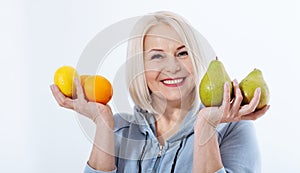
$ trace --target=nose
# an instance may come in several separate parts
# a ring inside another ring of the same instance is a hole
[[[176,57],[172,56],[170,56],[169,55],[168,60],[165,65],[165,69],[166,71],[171,73],[175,73],[181,70],[181,62],[179,62],[179,61]]]

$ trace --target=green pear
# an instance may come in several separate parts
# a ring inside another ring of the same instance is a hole
[[[225,82],[229,82],[230,86],[230,96],[232,93],[232,85],[231,80],[224,67],[221,61],[217,60],[212,60],[210,63],[208,68],[200,83],[199,89],[199,93],[201,101],[206,107],[215,106],[220,106],[222,103],[224,90],[224,86]]]
[[[256,88],[258,88],[258,86],[261,90],[261,94],[259,103],[256,109],[260,109],[264,107],[264,106],[268,104],[270,95],[268,87],[263,77],[261,70],[257,69],[255,69],[247,75],[240,83],[239,86],[243,95],[243,104],[249,104],[254,95]]]

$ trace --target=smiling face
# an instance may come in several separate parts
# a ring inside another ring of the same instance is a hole
[[[156,101],[166,100],[169,102],[176,102],[181,103],[182,100],[187,101],[184,99],[194,97],[195,88],[195,84],[193,74],[193,65],[189,56],[188,51],[176,31],[169,26],[165,24],[160,24],[151,28],[147,33],[144,39],[144,61],[145,73],[147,84],[152,93],[152,101]]]

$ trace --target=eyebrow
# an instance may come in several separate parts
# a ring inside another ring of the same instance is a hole
[[[148,52],[147,50],[148,53],[152,51],[164,51],[161,49],[156,48],[152,49],[151,48]]]
[[[184,46],[186,45],[183,45],[177,48],[177,50],[179,50],[186,47]]]
[[[164,50],[157,48],[153,48],[155,49],[150,49],[150,50],[146,52],[149,53],[153,51],[162,51]],[[183,46],[180,46],[176,49],[177,51],[183,48],[185,48],[185,45],[181,45]]]

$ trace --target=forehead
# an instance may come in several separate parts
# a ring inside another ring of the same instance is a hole
[[[158,40],[163,41],[171,41],[179,43],[182,43],[182,41],[179,35],[173,28],[166,24],[162,23],[159,24],[154,26],[153,26],[149,29],[145,36],[145,42],[150,41]]]

